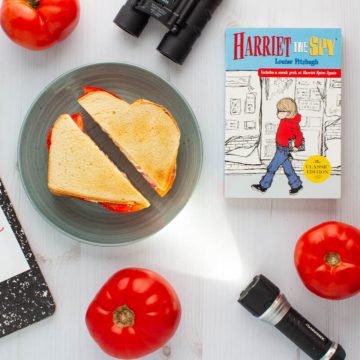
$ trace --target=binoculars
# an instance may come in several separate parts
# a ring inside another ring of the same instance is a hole
[[[164,55],[176,63],[182,64],[190,52],[194,44],[216,9],[223,0],[128,0],[122,8],[114,20],[115,24],[133,36],[139,37],[151,17],[155,18],[163,24],[169,29],[158,46],[157,50]]]

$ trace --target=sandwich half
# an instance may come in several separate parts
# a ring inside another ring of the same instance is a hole
[[[144,209],[151,205],[148,201],[130,182],[127,178],[87,135],[83,132],[81,115],[75,115],[73,118],[69,115],[65,114],[60,116],[55,122],[48,136],[47,142],[49,151],[48,172],[48,186],[51,192],[55,195],[79,198],[86,201],[95,202],[99,203],[110,210],[121,212],[132,212]]]
[[[180,130],[175,120],[167,109],[160,105],[143,99],[136,100],[131,105],[116,95],[102,89],[91,87],[84,87],[84,94],[77,101],[108,135],[121,151],[157,192],[162,197],[168,193],[174,182],[176,175],[176,164],[180,141]]]

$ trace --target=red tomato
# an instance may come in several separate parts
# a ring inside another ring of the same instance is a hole
[[[134,268],[128,268],[115,273],[103,286],[88,308],[86,316],[86,324],[91,335],[101,348],[108,354],[116,358],[129,359],[139,358],[156,350],[167,343],[177,329],[181,315],[181,307],[178,297],[171,285],[161,276],[150,270]]]
[[[78,23],[80,7],[78,0],[3,0],[0,12],[0,22],[3,29],[10,39],[19,45],[32,50],[43,50],[65,39],[74,29]]]
[[[306,287],[311,291],[321,297],[332,299],[343,299],[354,295],[360,291],[360,230],[348,224],[336,222],[328,222],[319,225],[311,229],[301,236],[296,246],[295,253],[295,263],[299,274]]]

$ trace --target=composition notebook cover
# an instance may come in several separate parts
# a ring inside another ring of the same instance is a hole
[[[29,245],[25,234],[21,226],[5,189],[0,178],[0,338],[13,332],[19,330],[43,319],[53,314],[55,310],[55,306],[54,301]]]
[[[231,198],[319,198],[328,199],[341,198],[341,29],[315,29],[240,28],[226,30],[225,122],[225,196]]]

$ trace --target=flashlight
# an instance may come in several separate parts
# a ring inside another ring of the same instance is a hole
[[[294,309],[291,306],[284,295],[280,292],[279,288],[263,275],[258,275],[240,295],[238,302],[242,305],[254,316],[274,326],[279,330],[293,342],[311,358],[315,360],[343,360],[346,356],[344,349],[338,344],[329,339],[307,320]]]

